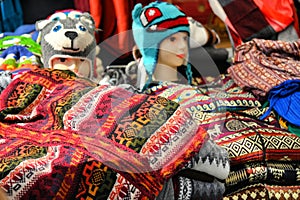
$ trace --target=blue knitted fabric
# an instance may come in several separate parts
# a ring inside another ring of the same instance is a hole
[[[263,119],[269,115],[272,109],[273,109],[283,118],[292,124],[293,124],[300,127],[300,111],[299,113],[300,105],[300,80],[288,80],[275,87],[270,90],[268,95],[268,99],[270,106],[267,112],[262,116],[261,115],[261,119]]]

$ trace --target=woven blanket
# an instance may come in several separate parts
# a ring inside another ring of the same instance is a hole
[[[84,78],[78,78],[73,72],[47,69],[33,69],[14,80],[0,95],[0,167],[0,185],[10,197],[21,199],[33,198],[40,199],[83,199],[94,198],[107,199],[154,199],[161,191],[165,182],[180,171],[200,150],[206,139],[206,131],[195,122],[185,108],[175,102],[159,96],[131,93],[123,88],[104,85],[98,86],[94,83]]]
[[[223,112],[227,110],[245,110],[250,108],[259,107],[261,106],[260,102],[256,99],[254,95],[248,91],[244,90],[237,84],[234,81],[230,76],[223,74],[218,76],[211,80],[206,80],[204,85],[192,86],[182,84],[178,84],[170,82],[164,82],[159,85],[149,88],[146,92],[147,94],[158,95],[169,99],[176,102],[190,110],[198,110],[204,112]]]
[[[178,103],[186,108],[196,122],[203,127],[209,132],[209,136],[213,139],[221,133],[220,127],[222,126],[223,122],[214,123],[214,119],[224,119],[226,111],[239,111],[241,112],[261,107],[261,103],[253,94],[237,85],[231,77],[227,75],[222,75],[211,81],[209,81],[205,84],[197,86],[191,86],[165,82],[160,85],[151,87],[147,92],[147,94],[154,95],[158,95]]]
[[[253,118],[244,115],[233,113],[227,113],[222,133],[216,138],[216,142],[228,151],[231,163],[231,166],[245,163],[258,161],[265,162],[272,160],[287,160],[296,161],[300,160],[299,154],[300,148],[300,139],[298,136],[287,131]],[[215,119],[215,121],[220,121],[223,119]]]

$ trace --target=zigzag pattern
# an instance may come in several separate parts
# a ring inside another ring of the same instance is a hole
[[[299,158],[300,148],[300,138],[293,134],[288,133],[283,130],[272,128],[261,128],[248,128],[244,130],[221,137],[217,141],[217,143],[227,150],[231,161],[232,166],[240,161],[246,162],[255,159],[262,160],[265,154],[267,160],[274,159],[276,160],[289,158],[294,160]]]
[[[0,179],[4,178],[8,173],[16,168],[19,164],[25,160],[30,159],[34,159],[42,157],[46,155],[47,153],[47,148],[43,147],[41,147],[30,145],[27,141],[28,145],[24,144],[23,146],[19,147],[17,151],[10,151],[9,152],[7,147],[6,150],[8,154],[9,155],[5,157],[0,159],[0,170],[1,174]],[[11,143],[10,146],[12,149],[10,150],[14,150],[13,149],[15,145],[20,145],[17,143]]]
[[[235,192],[231,194],[229,194],[223,197],[223,200],[228,200],[245,199],[249,200],[266,199],[273,199],[277,200],[284,199],[299,199],[300,197],[300,186],[296,185],[292,186],[286,186],[270,185],[259,183],[256,184],[248,185]]]
[[[228,155],[226,150],[220,147],[212,140],[207,140],[204,144],[199,153],[194,156],[190,162],[191,162],[191,167],[189,167],[198,171],[204,172],[208,174],[218,178],[218,179],[223,180],[227,178],[230,170],[230,167]]]
[[[142,198],[155,198],[163,188],[164,180],[176,174],[181,168],[201,147],[205,140],[206,131],[200,128],[193,120],[187,111],[176,103],[162,97],[133,93],[126,97],[122,96],[124,91],[117,87],[108,87],[113,91],[95,105],[92,96],[96,89],[100,92],[104,89],[85,79],[78,78],[73,73],[48,69],[40,69],[30,71],[20,78],[15,79],[8,87],[9,91],[2,96],[0,103],[3,109],[11,103],[7,100],[9,95],[17,95],[11,102],[16,104],[21,98],[26,104],[32,91],[14,90],[21,83],[36,84],[41,87],[43,92],[39,92],[36,98],[40,100],[35,107],[28,109],[25,117],[10,110],[2,110],[1,115],[9,114],[14,116],[10,120],[18,118],[22,124],[9,124],[3,121],[0,124],[0,131],[1,137],[32,141],[36,145],[52,147],[58,145],[63,145],[60,150],[64,149],[69,155],[53,152],[54,161],[45,167],[44,176],[33,175],[38,178],[39,183],[25,181],[27,193],[18,193],[25,198],[35,193],[37,198],[44,195],[51,197],[60,196],[91,199],[95,197],[106,198],[112,188],[115,181],[117,171],[139,190]],[[148,155],[153,156],[159,155],[157,164],[153,163],[158,171],[153,171],[149,163]],[[85,106],[95,110],[91,116],[86,112]],[[70,155],[75,149],[82,152],[83,158],[76,154]],[[9,185],[3,188],[11,189],[20,185]],[[14,176],[6,176],[8,182]],[[22,176],[26,175],[33,176],[22,172]],[[80,130],[71,130],[75,127]],[[108,169],[105,164],[114,170]],[[66,124],[63,123],[66,116]],[[144,146],[146,150],[142,153]],[[77,188],[79,182],[81,187]],[[89,164],[85,165],[86,160]],[[57,193],[61,189],[61,193]],[[125,185],[120,190],[124,189]]]
[[[18,165],[13,170],[10,174],[10,176],[7,176],[0,181],[0,186],[5,189],[9,197],[15,198],[19,198],[23,196],[27,191],[35,182],[38,178],[39,177],[50,172],[51,170],[51,162],[58,156],[59,152],[55,147],[51,147],[53,148],[48,148],[48,150],[47,154],[43,157],[36,159],[29,159],[25,160]]]

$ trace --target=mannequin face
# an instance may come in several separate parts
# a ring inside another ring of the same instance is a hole
[[[89,65],[90,65],[88,61],[83,59],[73,58],[54,58],[52,61],[52,68],[55,69],[66,70],[70,70],[77,74],[79,76],[88,78],[90,74],[90,69]]]
[[[158,58],[158,64],[166,65],[173,68],[176,68],[180,66],[186,62],[186,58],[188,54],[188,33],[184,32],[179,32],[174,34],[163,40],[160,46]]]

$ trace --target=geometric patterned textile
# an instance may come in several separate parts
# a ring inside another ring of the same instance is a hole
[[[254,200],[262,199],[269,200],[296,200],[300,199],[300,187],[299,185],[283,186],[271,185],[260,183],[256,183],[258,184],[248,185],[244,187],[232,194],[228,195],[227,195],[222,199],[225,200],[235,200],[239,199]]]
[[[222,199],[225,190],[224,183],[221,182],[216,179],[212,181],[208,182],[209,181],[199,181],[183,177],[180,177],[176,176],[172,179],[174,187],[175,199],[193,200],[200,199],[198,200],[205,199],[209,199],[213,200]]]
[[[239,165],[233,166],[231,167],[231,171],[226,181],[226,194],[231,194],[243,187],[257,183],[264,183],[270,185],[286,186],[289,185],[300,185],[299,175],[300,173],[300,161],[269,161],[265,163],[259,162],[251,162]]]
[[[230,169],[230,165],[227,151],[223,148],[218,145],[212,140],[207,140],[204,144],[199,152],[199,154],[197,154],[192,158],[187,167],[184,171],[189,171],[191,168],[193,172],[197,171],[205,173],[214,177],[219,180],[225,180],[228,176]],[[193,177],[196,179],[202,177],[198,177],[196,173],[193,173]]]
[[[217,145],[226,150],[230,163],[230,171],[228,176],[225,180],[226,196],[237,193],[245,187],[260,183],[267,186],[277,185],[282,187],[282,191],[288,191],[289,185],[299,185],[299,172],[298,168],[300,161],[300,140],[298,136],[280,127],[278,118],[273,112],[266,118],[262,121],[257,119],[269,108],[261,106],[261,102],[257,98],[264,92],[263,88],[264,83],[269,84],[271,89],[274,84],[270,84],[279,80],[284,80],[290,76],[297,77],[297,62],[293,57],[297,58],[298,53],[295,49],[299,46],[298,43],[294,43],[289,46],[282,43],[271,42],[269,43],[259,40],[254,39],[252,43],[244,46],[236,57],[241,62],[235,62],[229,75],[222,75],[217,79],[210,83],[192,87],[190,86],[165,82],[150,88],[145,92],[148,94],[161,96],[178,103],[186,108],[196,122],[208,132],[209,137],[215,141]],[[265,70],[270,70],[271,75],[264,77],[264,73],[258,75],[247,72],[257,65],[269,65],[261,67]],[[257,191],[256,198],[244,193],[240,196],[234,196],[232,199],[266,199],[258,195],[260,191],[265,193],[266,189],[261,187]],[[257,85],[252,84],[244,85],[237,81],[232,74],[238,74],[246,71],[243,77],[239,77],[241,82],[246,84],[249,82],[254,81]],[[255,49],[260,47],[264,50],[269,49],[268,55],[273,56],[266,59],[262,53]],[[181,194],[188,196],[192,190],[184,181],[185,191]],[[284,56],[280,56],[280,52],[290,52]],[[271,77],[277,75],[282,79],[278,79]],[[289,195],[288,192],[283,192],[282,196]],[[274,74],[270,68],[277,70]],[[249,66],[252,61],[255,64]],[[248,52],[251,56],[246,57]],[[283,68],[278,69],[278,65]],[[255,77],[249,76],[254,74]]]
[[[291,161],[300,161],[300,138],[294,134],[290,133],[287,131],[267,124],[261,121],[245,116],[233,113],[228,113],[226,121],[224,125],[222,133],[216,140],[217,144],[218,144],[227,150],[232,166],[243,163],[252,162],[266,162],[271,160],[276,161],[284,160]]]
[[[214,138],[221,133],[221,127],[224,123],[227,111],[237,111],[241,112],[246,110],[255,109],[261,106],[261,104],[251,93],[244,90],[236,84],[230,76],[226,75],[221,75],[212,81],[207,81],[207,84],[196,86],[183,85],[169,82],[164,82],[158,85],[152,87],[145,91],[148,95],[158,95],[176,102],[187,109],[190,114],[195,121],[206,130],[208,131],[211,138]],[[257,114],[256,110],[253,114]]]
[[[217,77],[212,81],[207,81],[205,85],[193,86],[185,85],[168,82],[164,82],[159,85],[154,86],[145,91],[145,93],[155,95],[159,95],[166,98],[176,102],[183,106],[187,107],[190,112],[196,111],[203,112],[223,112],[227,110],[233,111],[234,110],[243,110],[251,108],[260,107],[261,105],[260,103],[251,93],[244,90],[236,84],[230,76],[226,75],[221,75]]]
[[[129,92],[124,88],[106,85],[98,85],[86,79],[77,77],[73,72],[49,69],[33,69],[12,81],[0,95],[0,145],[0,162],[5,164],[0,166],[0,185],[10,197],[22,199],[113,199],[154,199],[162,190],[164,182],[180,171],[202,147],[206,140],[206,131],[199,126],[185,109],[175,102],[162,97]]]
[[[282,196],[286,198],[286,195],[296,195],[297,191],[290,194],[289,186],[296,185],[300,185],[299,179],[300,151],[300,138],[296,135],[262,121],[252,118],[249,116],[239,113],[227,112],[226,119],[221,133],[215,140],[218,145],[227,150],[230,161],[230,172],[225,181],[226,192],[223,194],[230,199],[269,199],[269,195],[275,195],[276,199],[279,194],[268,191],[269,188],[271,191],[273,186],[281,187],[282,190],[278,189],[278,192],[282,192]],[[251,188],[256,184],[262,184],[257,188]]]
[[[294,41],[267,40],[261,39],[254,39],[237,47],[234,59],[233,64],[228,70],[229,74],[240,87],[246,89],[250,89],[258,98],[264,97],[271,89],[287,80],[300,78],[299,52],[300,44],[300,40]]]

